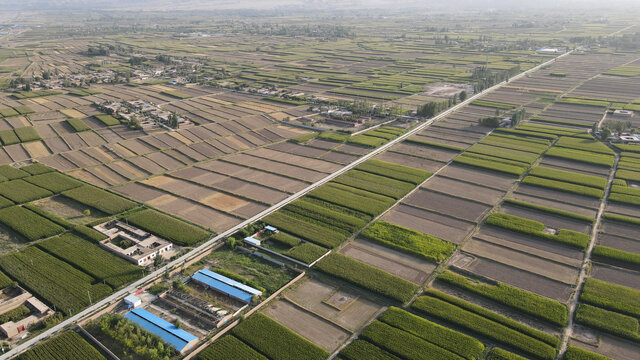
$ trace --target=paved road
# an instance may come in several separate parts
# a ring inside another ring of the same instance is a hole
[[[12,357],[25,351],[34,345],[87,318],[104,308],[118,301],[145,285],[164,275],[166,271],[178,267],[193,258],[209,250],[227,237],[246,226],[276,211],[287,204],[303,196],[309,192],[370,159],[409,137],[423,130],[434,122],[441,119],[458,110],[480,97],[499,88],[508,83],[504,81],[473,96],[453,107],[428,120],[399,137],[365,155],[357,160],[282,201],[226,231],[213,237],[205,243],[179,258],[126,287],[87,308],[81,312],[70,317],[59,324],[23,343],[1,356],[0,360]],[[571,51],[513,77],[509,81],[513,81],[554,62],[558,59],[570,55]]]

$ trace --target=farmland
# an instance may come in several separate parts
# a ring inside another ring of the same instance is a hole
[[[640,91],[636,10],[615,7],[575,11],[475,10],[477,4],[457,13],[416,3],[416,10],[353,10],[376,4],[313,2],[258,11],[227,11],[239,4],[222,4],[212,12],[184,1],[179,11],[164,3],[141,11],[77,10],[73,25],[62,14],[46,10],[8,18],[0,29],[0,95],[0,282],[3,295],[26,291],[50,308],[53,316],[7,341],[20,358],[55,358],[72,348],[78,358],[108,358],[100,343],[123,359],[339,359],[343,360],[398,359],[600,359],[635,360],[640,350],[638,330],[640,278],[640,152],[630,139],[637,132]],[[142,309],[198,339],[181,349],[149,334],[122,317],[131,310],[122,298],[136,295]],[[20,321],[30,308],[26,306],[0,316]],[[95,339],[73,326],[83,326]]]

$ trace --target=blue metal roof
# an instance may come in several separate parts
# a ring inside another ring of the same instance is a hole
[[[207,276],[199,271],[192,276],[192,278],[216,290],[247,303],[251,302],[252,296],[251,294],[231,286],[215,279],[211,277]]]
[[[251,287],[229,278],[222,275],[214,272],[207,269],[203,269],[199,271],[199,272],[207,276],[215,279],[229,285],[254,295],[262,295],[262,292],[258,290]]]
[[[132,321],[148,331],[159,336],[166,342],[181,352],[185,349],[190,342],[198,339],[197,337],[181,329],[159,317],[141,308],[139,308],[131,311],[124,316],[127,319]]]

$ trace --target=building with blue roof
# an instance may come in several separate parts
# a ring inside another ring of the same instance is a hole
[[[246,303],[250,303],[254,295],[261,296],[262,292],[221,275],[206,269],[202,269],[195,273],[192,277],[192,279],[214,290]]]
[[[157,316],[142,308],[138,308],[131,311],[124,316],[127,319],[135,323],[144,329],[160,337],[161,339],[175,348],[182,354],[192,348],[198,340],[198,338],[192,334],[179,328],[167,321]]]

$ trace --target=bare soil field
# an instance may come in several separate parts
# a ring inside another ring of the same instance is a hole
[[[412,156],[390,151],[386,151],[376,157],[376,159],[380,160],[394,163],[402,165],[421,169],[429,171],[433,173],[444,166],[445,166],[445,163],[424,158]]]
[[[572,340],[572,345],[579,347],[588,351],[594,352],[616,360],[637,360],[640,353],[640,345],[629,342],[591,329],[588,330],[598,333],[598,342],[597,346]]]
[[[419,145],[408,142],[403,142],[396,145],[389,149],[389,151],[413,156],[441,162],[447,162],[454,158],[459,153],[455,151],[442,149],[434,147]]]
[[[328,174],[339,170],[342,166],[325,161],[277,151],[265,148],[259,148],[248,153],[249,155],[293,165]]]
[[[480,258],[477,258],[464,268],[474,273],[529,291],[536,293],[540,295],[566,303],[569,299],[573,291],[572,286],[543,277],[526,271],[493,261]]]
[[[640,208],[636,206],[632,205],[613,202],[608,202],[606,208],[607,212],[612,213],[618,214],[624,216],[633,218],[640,219]]]
[[[490,207],[479,203],[439,193],[429,191],[420,189],[415,192],[405,199],[404,203],[430,210],[443,214],[475,222],[479,220]]]
[[[523,252],[528,252],[532,254],[536,254],[541,257],[555,260],[561,263],[575,267],[579,267],[584,257],[584,252],[578,249],[551,242],[540,240],[533,237],[489,226],[483,226],[475,236],[480,239],[509,247],[527,249]]]
[[[541,165],[567,171],[572,171],[588,175],[596,176],[607,177],[609,173],[609,168],[597,165],[595,165],[574,161],[551,157],[544,157],[542,161],[541,160]]]
[[[410,281],[419,284],[424,284],[428,277],[435,269],[437,265],[423,259],[384,246],[364,239],[358,238],[341,249],[340,252],[347,255]]]
[[[614,267],[609,265],[594,263],[591,268],[590,275],[594,278],[600,280],[617,284],[628,287],[634,288],[640,291],[640,273],[636,271]]]
[[[265,159],[255,157],[245,154],[236,154],[225,158],[224,161],[246,166],[277,174],[281,174],[290,177],[310,182],[314,182],[319,180],[326,176],[326,174],[311,170],[277,162]]]
[[[596,209],[583,207],[574,205],[569,203],[556,201],[552,199],[550,199],[519,193],[514,193],[512,198],[517,200],[526,202],[537,205],[544,206],[567,211],[595,218],[596,214]]]
[[[413,135],[412,139],[442,144],[460,147],[462,148],[466,148],[473,144],[473,141],[464,142],[445,139],[439,137],[435,135],[431,136],[423,135]]]
[[[331,152],[326,152],[325,155],[321,156],[320,159],[321,159],[340,164],[345,165],[349,164],[359,158],[358,157],[358,156],[341,153],[333,151],[329,151]]]
[[[588,208],[597,209],[600,204],[600,200],[582,195],[574,194],[556,190],[522,184],[521,184],[516,191],[517,194],[523,194],[553,200],[560,203],[570,203],[579,206]]]
[[[422,188],[453,195],[473,200],[490,205],[495,205],[505,194],[503,191],[491,189],[486,187],[448,178],[446,177],[437,176],[430,179]]]
[[[511,176],[498,174],[494,172],[482,170],[456,164],[451,164],[441,171],[438,176],[451,178],[481,185],[485,187],[506,191],[516,182],[517,178]]]
[[[360,328],[380,310],[382,306],[366,298],[355,290],[350,288],[340,288],[321,281],[314,278],[308,278],[302,281],[284,295],[288,300],[295,303],[311,312],[319,315],[353,332],[357,331]]]
[[[628,238],[604,233],[600,233],[598,236],[598,245],[610,247],[638,254],[640,254],[640,240],[636,239],[632,239]]]
[[[254,183],[288,193],[294,193],[308,186],[308,183],[280,175],[274,174],[260,170],[244,167],[231,163],[220,161],[212,161],[201,164],[198,164],[198,167],[218,173],[226,175],[246,181]]]
[[[340,327],[325,320],[318,316],[306,311],[286,300],[278,300],[263,312],[265,314],[313,343],[330,352],[332,352],[349,339],[351,333]]]
[[[458,244],[463,240],[474,227],[474,224],[463,221],[425,210],[408,206],[401,203],[382,217],[383,220],[418,231]]]
[[[318,158],[326,154],[329,150],[308,146],[304,146],[296,144],[289,142],[283,142],[268,146],[268,150],[269,149],[281,152],[288,153],[305,157],[312,158]]]

